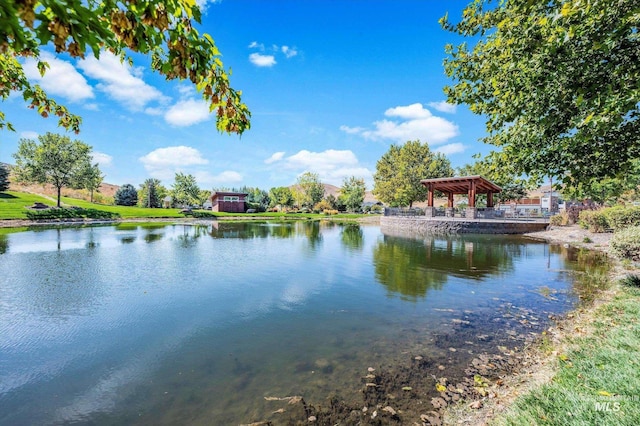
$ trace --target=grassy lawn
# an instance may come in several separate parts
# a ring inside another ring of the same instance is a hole
[[[0,219],[26,219],[26,207],[33,205],[36,202],[40,202],[54,207],[56,203],[47,198],[27,193],[26,193],[8,191],[0,194]]]
[[[640,425],[640,300],[640,289],[637,282],[633,285],[622,285],[614,300],[596,309],[592,324],[593,332],[583,337],[570,337],[569,350],[558,355],[558,371],[550,382],[517,399],[506,415],[494,423],[504,425]]]
[[[82,200],[66,197],[62,197],[62,201],[63,205],[81,207],[81,208],[101,210],[119,214],[123,219],[132,218],[181,218],[185,215],[179,213],[180,209],[143,208],[135,206],[130,207],[126,206],[115,206],[95,204]]]
[[[96,204],[74,198],[62,197],[61,201],[64,207],[74,206],[86,209],[92,209],[119,214],[122,219],[145,218],[184,218],[184,214],[180,213],[180,209],[170,209],[115,206]],[[28,193],[16,192],[0,193],[0,219],[26,219],[27,206],[31,206],[35,202],[41,202],[55,207],[55,202],[46,198]],[[353,219],[368,215],[354,214],[340,214],[331,216],[309,213],[259,213],[249,214],[227,213],[217,213],[205,212],[216,217],[223,217],[273,218],[285,220],[294,219]]]

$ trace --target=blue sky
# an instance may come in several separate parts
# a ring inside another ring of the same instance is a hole
[[[243,99],[252,113],[252,127],[242,137],[217,133],[213,116],[208,116],[194,88],[184,83],[167,81],[150,71],[148,58],[135,55],[133,69],[107,54],[81,61],[47,53],[43,54],[52,67],[40,84],[56,99],[84,118],[80,135],[69,135],[92,145],[108,183],[140,185],[147,177],[159,178],[169,187],[176,171],[193,174],[201,188],[251,186],[263,188],[291,185],[305,170],[320,174],[321,181],[340,186],[345,176],[363,177],[371,190],[376,162],[393,144],[418,139],[447,155],[455,168],[473,161],[472,154],[489,152],[489,148],[477,140],[484,135],[484,121],[463,106],[446,105],[442,88],[450,82],[443,72],[444,44],[462,41],[441,29],[437,20],[447,12],[455,21],[468,1],[393,0],[272,0],[220,0],[206,3],[200,31],[211,34],[222,53],[225,67],[232,70],[231,86],[243,92]],[[34,138],[48,131],[63,133],[53,118],[44,119],[25,107],[19,96],[13,96],[0,106],[17,132],[0,131],[0,161],[11,163],[20,137]],[[24,67],[33,78],[38,78],[34,64],[28,60]]]

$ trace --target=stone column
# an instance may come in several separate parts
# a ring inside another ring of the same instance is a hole
[[[438,210],[434,207],[426,207],[425,210],[425,216],[428,217],[436,217],[436,210]]]
[[[454,217],[455,215],[455,209],[452,207],[447,207],[445,211],[445,216],[448,217]]]
[[[477,217],[476,212],[476,208],[474,207],[467,207],[465,211],[465,218],[468,219],[474,219]]]

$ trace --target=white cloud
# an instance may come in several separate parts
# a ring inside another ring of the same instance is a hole
[[[37,132],[33,131],[24,131],[20,133],[20,138],[29,139],[37,139],[39,135]]]
[[[284,45],[286,46],[282,46],[281,49],[282,53],[287,57],[285,58],[290,58],[295,56],[299,53],[298,52],[296,48],[292,48],[288,46]]]
[[[99,111],[99,105],[95,103],[86,103],[88,104],[84,104],[84,108],[88,110],[95,111]]]
[[[415,103],[407,106],[399,106],[394,108],[390,108],[385,111],[385,116],[392,117],[398,117],[411,120],[414,119],[423,119],[428,118],[432,116],[431,112],[423,107],[423,105],[419,103]]]
[[[251,53],[249,57],[250,62],[259,67],[271,67],[277,63],[273,55],[264,55],[257,53]]]
[[[355,127],[341,126],[340,129],[346,133],[355,134],[359,134],[367,139],[374,140],[383,140],[388,139],[399,142],[405,142],[409,140],[418,140],[432,144],[439,144],[445,142],[459,134],[458,126],[452,122],[440,117],[435,116],[428,110],[424,108],[422,104],[418,103],[406,106],[400,106],[385,110],[385,116],[393,118],[399,118],[399,120],[388,120],[386,119],[374,122],[374,129],[366,129]]]
[[[260,43],[256,42],[258,41],[254,41],[249,44],[248,48],[253,48],[258,49],[262,51],[264,51],[264,44]]]
[[[101,167],[108,167],[112,165],[112,163],[113,157],[105,153],[97,152],[93,152],[92,155],[93,162],[97,162]]]
[[[32,58],[26,59],[23,69],[27,78],[37,81],[40,86],[51,95],[58,95],[67,99],[72,102],[77,102],[94,97],[93,90],[84,77],[70,63],[57,58],[46,52],[42,52],[39,58],[49,64],[49,69],[47,69],[45,75],[41,76],[37,68],[37,61]]]
[[[132,68],[127,63],[122,63],[118,57],[109,52],[102,52],[99,60],[93,57],[89,57],[84,60],[79,62],[78,66],[90,77],[101,81],[96,87],[113,99],[123,104],[129,109],[135,111],[143,110],[147,104],[154,101],[163,102],[167,99],[159,90],[145,83],[142,79],[142,68]]]
[[[355,176],[359,178],[364,178],[370,188],[371,187],[372,177],[372,172],[359,164],[359,161],[354,153],[349,150],[334,150],[330,149],[322,152],[313,152],[306,150],[302,150],[295,154],[282,159],[278,166],[290,170],[295,171],[299,174],[306,171],[310,171],[318,174],[322,182],[341,186],[344,179],[351,176]]]
[[[160,169],[169,169],[194,165],[204,165],[209,163],[207,159],[203,158],[201,153],[195,148],[184,146],[174,146],[172,147],[160,148],[153,151],[144,156],[139,158],[147,171],[156,171]]]
[[[441,101],[437,102],[432,102],[428,103],[428,105],[438,111],[446,113],[450,113],[452,114],[456,112],[456,105],[448,103],[445,101]]]
[[[462,143],[451,143],[453,144],[449,144],[441,146],[435,149],[436,152],[442,153],[446,155],[449,155],[464,152],[466,148]]]
[[[341,125],[343,126],[340,126],[340,130],[346,133],[351,134],[357,134],[362,133],[365,129],[361,127],[350,127],[345,125]]]
[[[179,101],[174,105],[168,109],[164,115],[165,120],[172,125],[181,127],[184,126],[188,126],[208,120],[210,117],[209,108],[206,102],[202,100],[189,99]]]
[[[285,152],[277,152],[272,155],[272,156],[265,160],[264,159],[264,163],[269,164],[271,164],[280,160],[284,157]]]

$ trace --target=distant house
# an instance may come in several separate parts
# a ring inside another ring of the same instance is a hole
[[[213,192],[210,198],[211,202],[211,210],[215,212],[245,213],[245,199],[248,194],[244,193],[230,192]]]

